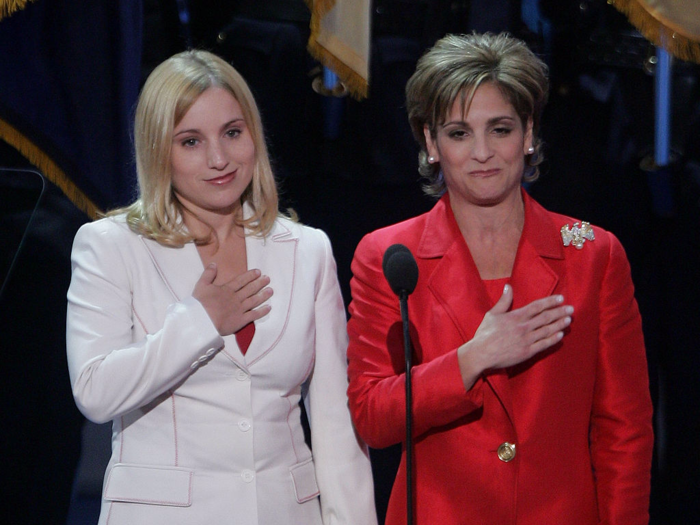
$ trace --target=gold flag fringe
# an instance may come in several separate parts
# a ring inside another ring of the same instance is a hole
[[[14,148],[36,167],[52,182],[80,209],[92,219],[97,219],[101,212],[97,206],[75,185],[48,155],[12,126],[0,118],[0,138]]]
[[[327,67],[335,73],[353,98],[360,100],[368,97],[368,84],[366,80],[334,55],[318,42],[310,39],[308,46],[309,53]]]
[[[630,23],[638,29],[643,36],[655,45],[664,49],[681,60],[690,61],[700,64],[700,42],[697,37],[690,35],[680,27],[667,20],[655,16],[636,0],[608,0],[609,4],[613,5],[617,10],[626,15]]]
[[[353,98],[360,100],[368,97],[368,81],[338,58],[321,44],[317,40],[320,32],[321,20],[335,5],[335,0],[305,0],[311,11],[310,32],[310,36],[307,47],[309,53],[326,67],[332,70],[338,77]]]
[[[27,3],[35,1],[36,0],[0,0],[0,20],[4,19],[3,18],[11,16],[15,12],[21,10],[25,8]]]
[[[326,14],[334,7],[336,0],[305,0],[310,10],[313,17],[322,18]]]

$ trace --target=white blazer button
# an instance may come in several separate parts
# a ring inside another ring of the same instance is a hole
[[[247,373],[244,370],[238,369],[236,373],[236,379],[240,381],[245,381],[249,379],[249,377]]]
[[[255,476],[254,472],[249,470],[245,470],[241,472],[241,478],[242,478],[244,482],[249,483],[253,481]]]
[[[246,432],[251,429],[251,423],[247,420],[243,420],[239,421],[238,425],[241,431]]]
[[[214,355],[216,351],[216,349],[214,348],[210,348],[210,349],[206,351],[205,355],[208,357],[210,357]]]

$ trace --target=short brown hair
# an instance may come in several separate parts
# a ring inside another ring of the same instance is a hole
[[[406,102],[409,120],[414,136],[420,145],[419,162],[419,172],[428,180],[423,189],[428,195],[439,196],[446,190],[438,164],[429,164],[424,130],[426,126],[434,135],[437,126],[445,121],[455,101],[460,97],[465,111],[468,107],[474,93],[479,86],[485,83],[492,83],[498,87],[505,98],[511,103],[524,127],[531,118],[533,125],[533,145],[535,152],[527,157],[525,180],[535,180],[539,173],[538,166],[542,160],[541,143],[538,135],[542,111],[548,97],[549,85],[547,65],[532,52],[524,42],[505,33],[496,35],[488,33],[482,34],[473,33],[464,35],[448,35],[442,38],[419,59],[416,70],[408,82],[406,88]]]

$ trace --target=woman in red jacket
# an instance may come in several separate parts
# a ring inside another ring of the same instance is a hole
[[[349,400],[357,430],[369,445],[379,449],[405,440],[404,360],[399,303],[382,274],[382,255],[391,244],[404,243],[415,256],[419,270],[418,284],[409,299],[413,349],[414,511],[416,524],[631,525],[647,523],[653,438],[645,351],[640,320],[626,255],[615,235],[582,221],[546,211],[523,191],[521,181],[535,179],[541,156],[538,127],[548,91],[547,67],[522,42],[507,35],[471,35],[445,37],[423,56],[407,86],[407,107],[413,132],[421,147],[420,170],[428,180],[425,191],[440,198],[429,213],[367,235],[356,249],[353,267],[349,357]],[[406,523],[405,449],[388,508],[387,525]]]

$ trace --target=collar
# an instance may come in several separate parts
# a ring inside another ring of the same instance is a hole
[[[540,256],[553,259],[564,259],[564,254],[560,236],[560,227],[555,224],[549,212],[536,202],[525,190],[521,189],[524,204],[525,218],[519,249],[527,242]],[[416,251],[416,256],[424,259],[443,257],[456,240],[462,236],[451,208],[449,195],[445,193],[431,210],[427,213],[426,224]]]

